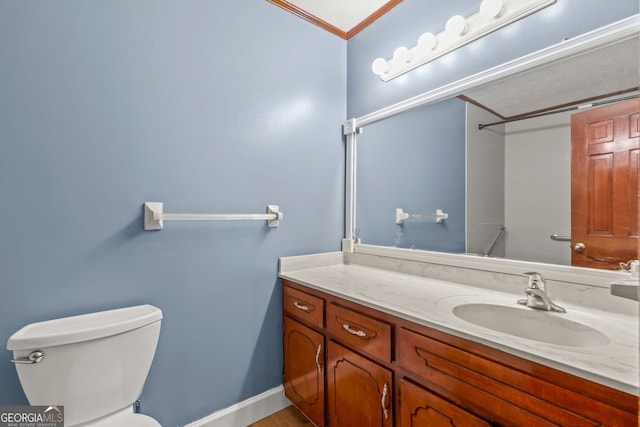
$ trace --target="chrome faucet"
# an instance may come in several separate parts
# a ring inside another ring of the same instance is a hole
[[[524,290],[528,298],[517,300],[518,303],[529,307],[548,311],[552,311],[566,313],[565,309],[553,303],[547,294],[546,289],[546,282],[544,278],[540,273],[534,272],[528,272],[523,274],[529,277],[528,287]]]

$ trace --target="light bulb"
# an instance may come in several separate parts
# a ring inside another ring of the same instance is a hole
[[[412,53],[405,47],[399,47],[394,51],[393,58],[396,60],[402,63],[407,63],[411,61],[413,57]]]
[[[468,30],[468,26],[465,18],[459,15],[455,15],[448,20],[445,27],[446,31],[455,35],[463,36]]]
[[[376,75],[380,75],[388,73],[390,69],[390,65],[389,64],[385,59],[381,58],[378,58],[373,61],[372,66],[372,70]]]
[[[487,19],[496,18],[500,17],[504,10],[504,0],[483,0],[480,6],[480,14]]]
[[[419,37],[418,42],[418,46],[423,50],[430,51],[435,50],[438,44],[438,40],[436,36],[432,33],[424,33]]]

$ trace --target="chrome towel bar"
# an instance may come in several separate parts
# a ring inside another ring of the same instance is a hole
[[[404,220],[411,218],[415,218],[428,219],[435,218],[437,223],[442,223],[444,219],[448,219],[448,214],[443,212],[441,209],[437,209],[435,214],[413,214],[405,213],[402,208],[396,208],[396,224],[403,224]]]

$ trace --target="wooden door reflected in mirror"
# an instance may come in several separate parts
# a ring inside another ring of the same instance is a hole
[[[637,98],[627,101],[579,113],[573,115],[571,121],[572,165],[571,181],[572,210],[572,266],[618,270],[621,264],[639,258],[638,249],[638,178],[640,146],[640,105]]]

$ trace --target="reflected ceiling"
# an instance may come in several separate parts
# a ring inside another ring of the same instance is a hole
[[[541,67],[465,92],[463,97],[503,118],[512,118],[577,104],[611,95],[637,90],[640,83],[640,38],[636,36],[626,40],[584,53]]]

